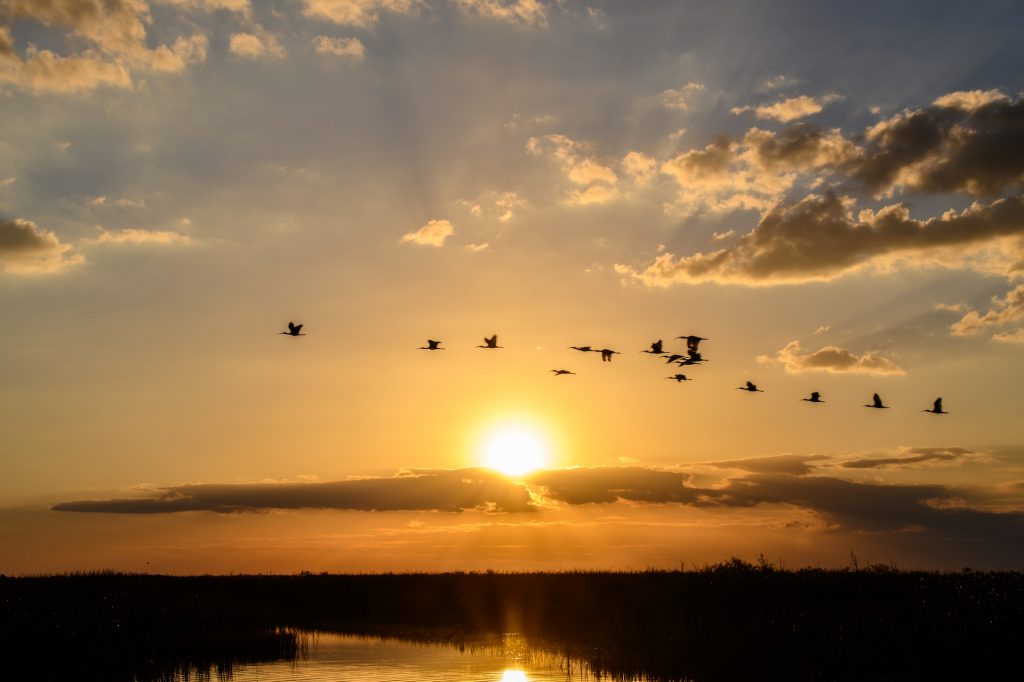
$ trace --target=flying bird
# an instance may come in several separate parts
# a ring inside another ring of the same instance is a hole
[[[594,350],[591,346],[584,346],[580,347],[576,346],[572,346],[568,348],[584,352],[599,352]]]
[[[695,365],[704,361],[698,352],[697,354],[679,360],[676,364],[680,366],[688,366]]]
[[[553,369],[549,370],[557,376],[564,375],[575,375],[576,373],[568,370],[560,369]]]
[[[672,354],[667,357],[665,361],[668,364],[681,360],[686,358],[686,356],[679,354]]]
[[[890,407],[883,404],[882,400],[878,394],[874,392],[873,397],[873,403],[864,405],[865,407],[881,409],[887,409]]]
[[[921,411],[937,414],[949,414],[949,412],[943,410],[942,403],[942,398],[940,397],[934,401],[932,410],[926,409]]]
[[[758,388],[753,382],[747,381],[745,386],[737,387],[737,390],[744,390],[750,392],[765,392]]]
[[[652,354],[663,354],[663,341],[659,339],[651,344],[650,350],[645,350],[640,352]]]
[[[686,340],[688,353],[692,355],[698,352],[698,349],[700,342],[709,339],[693,335],[689,335],[687,336],[681,336],[675,338]]]
[[[497,345],[497,334],[495,334],[490,337],[485,337],[483,340],[486,345],[481,345],[477,346],[478,348],[493,349],[498,349],[503,347]]]
[[[602,357],[602,362],[611,362],[613,354],[620,354],[619,352],[606,348],[594,352],[600,352]]]
[[[674,380],[678,382],[686,381],[690,380],[683,374],[676,374],[665,378],[669,380]]]
[[[816,391],[811,393],[809,398],[804,398],[801,400],[809,402],[822,403],[826,401],[821,400],[821,396],[819,392]]]
[[[297,325],[290,321],[289,320],[288,327],[288,331],[283,331],[278,334],[294,336],[307,335],[300,332],[304,324],[299,324]]]
[[[435,340],[429,340],[428,338],[427,343],[428,345],[424,347],[420,347],[417,349],[428,350],[445,350],[439,346],[443,341]]]

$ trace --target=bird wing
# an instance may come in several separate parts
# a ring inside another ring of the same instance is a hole
[[[756,385],[751,382],[752,381],[748,381],[747,380],[746,385],[747,390],[756,390]]]
[[[940,397],[935,400],[933,406],[934,411],[937,413],[942,411],[942,398]]]
[[[882,401],[879,395],[880,394],[874,393],[873,396],[873,405],[876,407],[881,407],[882,405]]]

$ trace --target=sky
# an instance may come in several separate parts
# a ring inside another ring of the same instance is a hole
[[[0,333],[0,574],[106,569],[165,573],[609,569],[675,568],[760,555],[787,566],[881,563],[927,569],[1024,567],[1024,126],[1024,7],[1015,1],[920,2],[485,0],[5,0],[0,7]],[[679,368],[646,351],[660,338],[669,353],[685,354],[687,335],[700,335],[703,363]],[[569,346],[615,349],[611,363]],[[302,325],[302,336],[281,335],[290,321]],[[940,395],[947,414],[924,413]],[[865,409],[877,392],[889,409]],[[501,349],[478,349],[494,333]],[[764,392],[736,391],[751,380]],[[437,339],[444,351],[419,350]]]

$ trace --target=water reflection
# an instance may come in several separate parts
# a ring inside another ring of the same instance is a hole
[[[584,682],[597,679],[575,661],[570,661],[565,656],[530,648],[521,636],[513,635],[459,646],[410,642],[361,636],[316,633],[309,636],[307,654],[298,660],[235,666],[230,678],[231,682],[290,682],[300,680],[318,682],[406,682],[413,680],[424,682]]]

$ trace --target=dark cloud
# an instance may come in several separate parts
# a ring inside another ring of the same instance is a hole
[[[64,511],[136,514],[205,511],[225,513],[279,509],[327,509],[381,511],[440,511],[457,512],[470,509],[489,509],[508,512],[525,512],[535,510],[529,494],[524,486],[485,469],[464,469],[460,470],[422,472],[383,478],[371,478],[319,483],[211,484],[186,485],[163,488],[157,497],[146,498],[76,501],[53,505],[53,511]]]
[[[858,469],[869,468],[880,468],[890,466],[904,466],[932,462],[949,462],[962,459],[966,456],[976,454],[972,450],[956,447],[946,447],[942,448],[910,448],[905,450],[903,455],[897,457],[865,458],[844,462],[841,467]]]
[[[830,477],[775,474],[759,474],[732,481],[722,491],[721,506],[751,507],[761,504],[786,504],[812,510],[838,529],[850,531],[879,532],[909,531],[976,540],[980,542],[1018,542],[1024,539],[1024,513],[1016,511],[1002,513],[957,506],[957,498],[949,488],[941,485],[889,485],[877,483],[861,483]]]
[[[815,468],[809,465],[810,462],[816,462],[829,459],[826,455],[779,455],[773,456],[711,462],[712,466],[723,468],[730,468],[757,473],[782,473],[794,475],[804,475],[812,472]]]
[[[644,270],[631,274],[651,286],[663,286],[675,282],[715,281],[751,284],[826,280],[880,258],[892,256],[933,265],[940,258],[949,266],[1004,269],[1005,262],[974,261],[962,252],[950,253],[947,247],[983,245],[1008,236],[1024,236],[1024,201],[1019,197],[1007,197],[988,204],[975,204],[961,212],[948,212],[940,217],[923,220],[912,219],[906,207],[897,203],[875,212],[863,211],[854,217],[852,211],[853,201],[829,190],[821,195],[810,195],[794,204],[780,204],[765,213],[755,228],[730,248],[678,258],[669,253],[663,254]]]
[[[81,262],[81,256],[70,256],[66,253],[72,248],[61,242],[54,233],[40,228],[30,221],[16,218],[11,220],[0,219],[0,270],[19,274],[52,273]]]
[[[1024,514],[1018,511],[1002,513],[970,507],[956,491],[942,484],[894,485],[875,482],[859,482],[813,474],[811,462],[826,460],[824,456],[784,456],[716,462],[715,466],[739,469],[749,473],[706,488],[691,487],[691,473],[628,467],[586,467],[535,472],[523,484],[484,469],[416,471],[398,476],[319,483],[203,484],[162,488],[156,496],[147,498],[75,501],[53,505],[54,511],[147,514],[199,511],[224,513],[284,509],[327,509],[380,511],[460,511],[477,509],[506,512],[531,512],[541,510],[544,499],[574,505],[609,504],[621,501],[689,506],[723,510],[771,505],[786,505],[816,513],[835,530],[858,532],[908,532],[981,541],[1008,542],[1024,539]],[[903,457],[891,459],[899,463],[949,461],[974,454],[964,448],[910,448]],[[886,466],[890,460],[861,460],[864,466]],[[971,499],[997,501],[975,490]]]
[[[692,475],[687,473],[653,470],[636,467],[583,467],[570,469],[541,471],[529,477],[529,483],[544,486],[548,498],[572,504],[609,503],[621,500],[662,503],[695,503],[703,495],[714,492],[686,486]]]
[[[807,124],[798,124],[777,133],[752,127],[744,137],[744,145],[756,166],[765,171],[807,171],[824,167],[838,167],[854,160],[862,154],[862,150],[849,140],[837,129],[823,130]]]
[[[905,186],[914,190],[936,193],[960,191],[978,195],[993,195],[1020,188],[1024,182],[1024,98],[1012,100],[987,93],[951,93],[925,109],[905,112],[879,123],[868,132],[867,155],[849,165],[850,174],[872,192],[884,192],[895,186]]]

